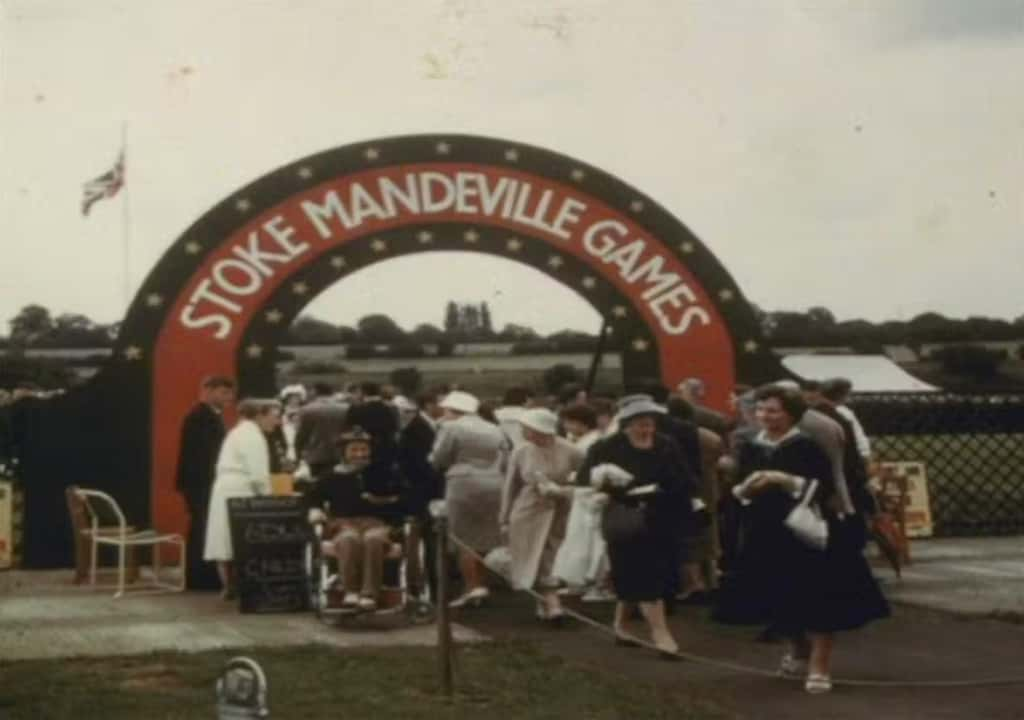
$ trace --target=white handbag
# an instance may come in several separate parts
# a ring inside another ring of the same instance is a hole
[[[817,550],[824,550],[828,540],[828,527],[827,523],[816,506],[810,505],[818,485],[817,481],[812,479],[801,500],[790,512],[785,519],[785,525],[803,543]]]

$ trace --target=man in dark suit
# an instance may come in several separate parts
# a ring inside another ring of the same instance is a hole
[[[235,385],[231,378],[212,376],[203,380],[200,391],[200,401],[187,415],[182,426],[177,481],[177,488],[184,498],[190,518],[190,523],[187,541],[186,574],[186,587],[196,590],[219,590],[221,585],[214,566],[202,560],[211,490],[215,478],[217,460],[226,431],[222,416],[223,409],[234,400]]]
[[[347,428],[359,427],[370,435],[373,441],[373,463],[388,465],[396,460],[399,426],[399,421],[397,409],[382,398],[380,384],[365,381],[360,388],[360,400],[349,408],[345,422]]]
[[[325,383],[316,383],[314,387],[315,399],[300,409],[298,419],[298,426],[295,439],[295,450],[297,457],[306,461],[314,478],[318,480],[331,473],[332,469],[340,460],[338,440],[344,429],[347,410],[345,405],[333,399],[333,388]]]
[[[419,408],[437,403],[437,397],[427,392],[418,399],[419,405],[403,397],[396,398],[395,405],[398,411],[400,429],[397,447],[398,462],[411,487],[409,514],[416,519],[416,529],[406,546],[407,558],[407,575],[410,593],[419,594],[423,590],[424,562],[426,578],[432,600],[436,598],[436,542],[428,509],[430,501],[442,497],[440,477],[428,460],[436,435],[436,428],[432,419]],[[421,540],[424,548],[424,558],[420,560],[420,546]]]

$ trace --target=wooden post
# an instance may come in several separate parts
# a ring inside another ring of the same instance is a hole
[[[605,350],[610,323],[607,317],[602,317],[602,323],[595,349],[588,372],[585,383],[585,387],[588,397],[592,394],[598,370]]]
[[[453,693],[452,637],[451,632],[449,600],[449,576],[447,564],[448,546],[448,527],[446,510],[435,513],[433,518],[436,535],[437,607],[437,635],[438,659],[442,693],[447,697],[451,697]]]

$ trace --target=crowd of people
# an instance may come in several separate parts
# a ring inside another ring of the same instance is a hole
[[[618,399],[594,397],[574,386],[555,397],[538,398],[525,388],[508,388],[500,402],[488,403],[459,388],[440,387],[410,398],[370,381],[338,392],[327,384],[286,387],[275,400],[241,400],[236,425],[226,432],[221,413],[233,401],[234,384],[225,377],[204,380],[200,401],[183,423],[178,483],[190,516],[188,586],[234,593],[227,498],[271,493],[271,474],[290,471],[306,498],[311,522],[324,523],[339,562],[344,605],[367,611],[377,608],[391,525],[404,519],[416,520],[405,547],[407,592],[436,598],[436,546],[428,504],[444,498],[449,532],[458,553],[451,567],[463,585],[452,606],[467,609],[485,605],[491,596],[487,568],[498,569],[511,586],[536,592],[538,621],[557,625],[565,616],[565,597],[615,602],[614,627],[617,644],[637,645],[639,619],[662,658],[677,659],[679,647],[666,619],[678,603],[710,604],[719,622],[763,625],[764,635],[787,641],[779,672],[804,677],[807,692],[828,692],[834,634],[886,616],[890,612],[863,554],[873,505],[868,480],[869,440],[845,402],[851,385],[842,379],[804,385],[783,381],[757,388],[737,387],[729,415],[703,406],[703,382],[690,378],[672,392],[654,382],[640,384]]]

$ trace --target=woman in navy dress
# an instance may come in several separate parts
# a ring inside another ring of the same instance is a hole
[[[889,614],[889,608],[863,556],[864,538],[863,522],[857,516],[844,516],[838,509],[830,462],[819,446],[795,427],[807,406],[798,394],[776,386],[766,386],[756,392],[757,418],[762,431],[740,450],[737,460],[739,484],[733,491],[742,508],[744,538],[732,584],[725,587],[716,616],[726,622],[767,622],[773,630],[790,639],[790,649],[783,657],[780,670],[784,675],[806,675],[805,689],[813,694],[830,691],[831,654],[835,632],[855,629]],[[828,523],[828,542],[822,551],[801,541],[785,524],[786,517],[812,487],[814,495],[811,501]]]
[[[657,420],[665,411],[650,400],[633,400],[621,407],[619,414],[620,432],[592,445],[577,475],[577,483],[591,486],[607,495],[602,521],[602,534],[606,542],[613,587],[618,600],[614,621],[617,640],[623,644],[635,644],[626,627],[633,606],[637,605],[648,624],[652,640],[665,659],[675,659],[678,646],[668,627],[663,599],[665,587],[674,574],[680,538],[693,518],[692,501],[695,490],[695,475],[673,439],[657,432]]]

